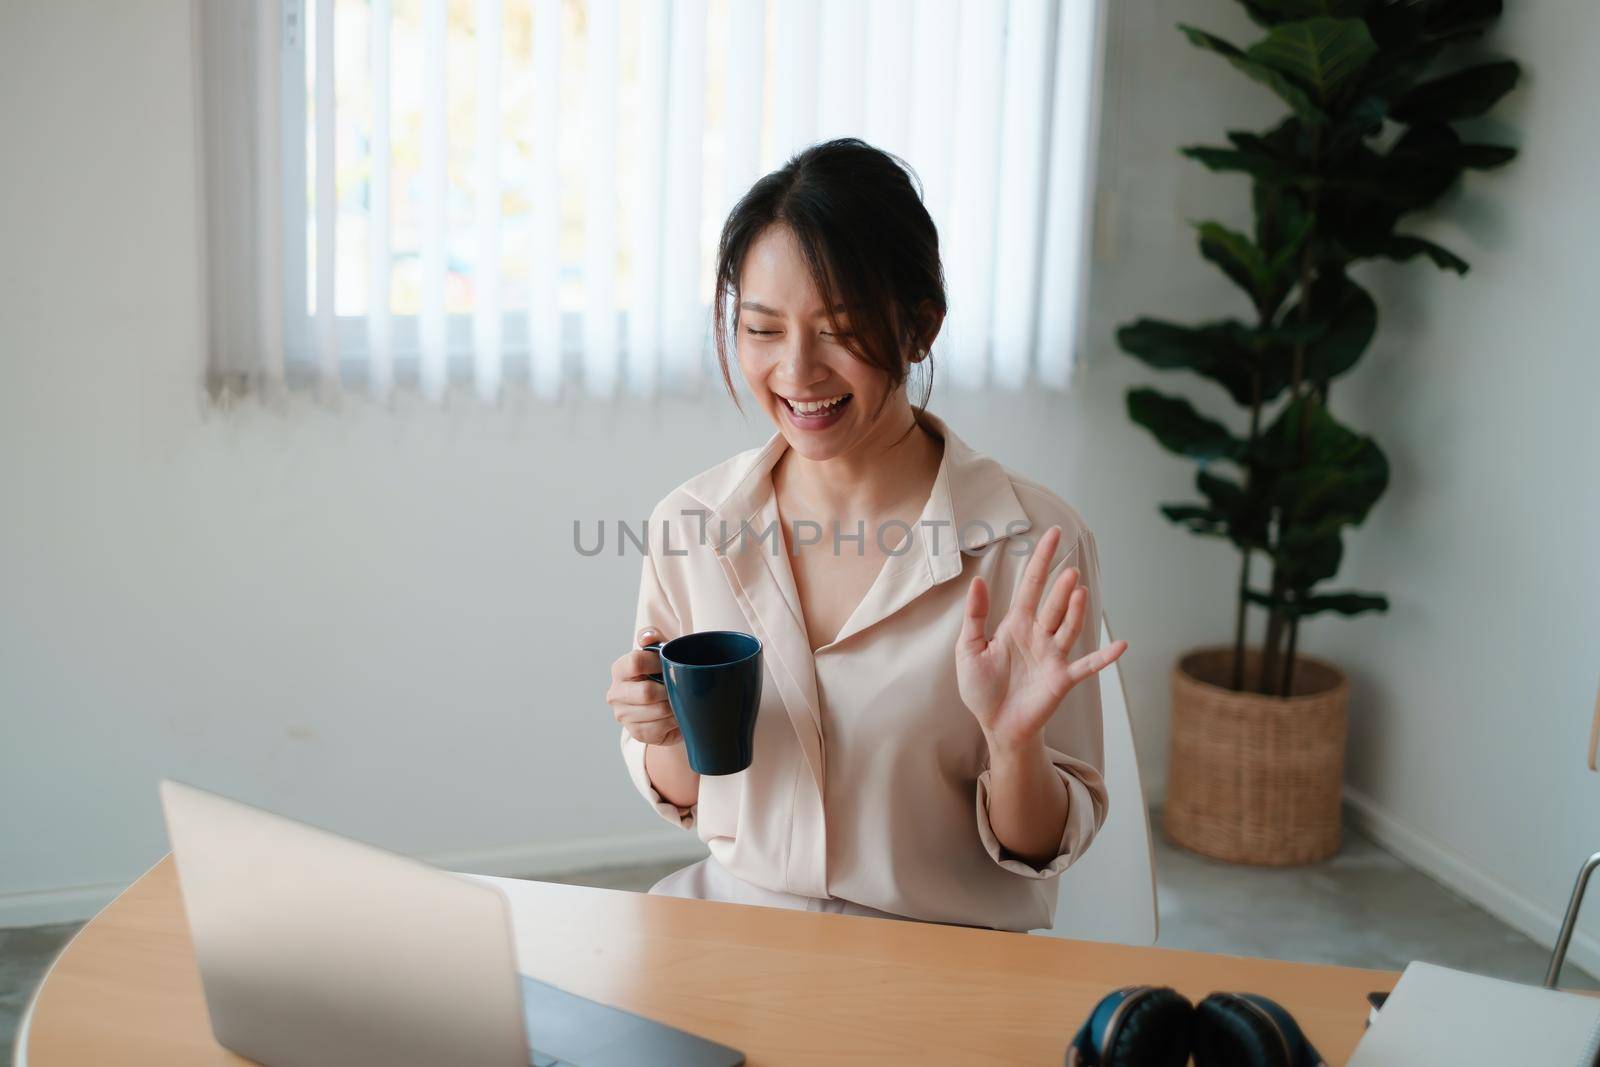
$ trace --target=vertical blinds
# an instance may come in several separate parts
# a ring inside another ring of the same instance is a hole
[[[270,0],[205,0],[196,4],[201,57],[212,386],[221,389],[298,384],[386,397],[408,388],[436,401],[458,391],[492,403],[513,387],[553,400],[579,391],[600,398],[699,390],[713,373],[709,337],[713,258],[721,221],[751,183],[809,143],[855,135],[904,159],[916,173],[940,235],[951,310],[933,353],[950,389],[1067,385],[1077,343],[1096,102],[1099,13],[1096,0]]]

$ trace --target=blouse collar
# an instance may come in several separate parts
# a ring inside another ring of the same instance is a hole
[[[943,453],[928,501],[914,533],[934,584],[961,573],[961,549],[974,553],[990,544],[1029,531],[1030,524],[1007,471],[998,461],[969,447],[942,419],[927,410],[912,409],[917,420],[944,441]],[[774,432],[765,445],[749,454],[747,462],[732,465],[722,485],[704,487],[711,503],[705,528],[713,548],[721,555],[747,528],[761,533],[759,518],[773,491],[770,473],[789,445],[781,432]]]

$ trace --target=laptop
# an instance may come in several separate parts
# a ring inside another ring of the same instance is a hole
[[[160,792],[213,1032],[219,1044],[270,1067],[339,1065],[535,1067],[738,1067],[745,1056],[732,1049],[518,974],[508,900],[497,888],[180,783],[163,780]]]

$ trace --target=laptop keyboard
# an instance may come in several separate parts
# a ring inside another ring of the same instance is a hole
[[[521,976],[525,1031],[530,1040],[531,1063],[536,1067],[635,1067],[644,1062],[665,1067],[735,1067],[745,1062],[741,1053],[696,1036],[568,992],[525,975]]]

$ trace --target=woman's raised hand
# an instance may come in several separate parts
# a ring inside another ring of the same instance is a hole
[[[664,746],[682,743],[682,736],[669,702],[664,685],[649,676],[661,673],[658,653],[635,648],[612,663],[610,684],[606,697],[616,719],[633,738],[648,745]],[[667,640],[669,636],[651,628],[645,628],[638,633],[638,644],[643,645]]]
[[[964,624],[956,648],[958,690],[962,699],[981,726],[991,745],[1017,749],[1036,740],[1066,694],[1077,684],[1115,662],[1128,645],[1120,640],[1072,661],[1071,652],[1084,627],[1088,598],[1076,568],[1065,569],[1045,596],[1049,565],[1061,538],[1060,526],[1052,526],[1035,546],[1013,603],[991,638],[985,638],[989,609],[989,591],[982,577],[974,577],[969,587]]]

